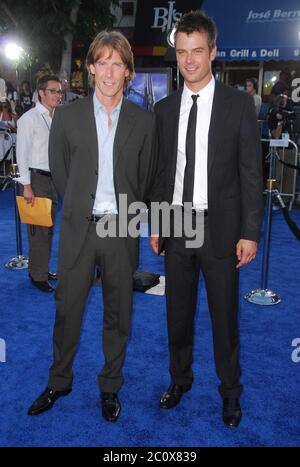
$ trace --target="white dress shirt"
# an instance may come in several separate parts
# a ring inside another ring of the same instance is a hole
[[[52,120],[48,109],[39,102],[37,102],[36,107],[31,109],[22,115],[22,116],[18,121],[18,125],[16,149],[17,162],[20,174],[18,182],[24,185],[31,183],[31,180],[29,168],[35,168],[50,172],[49,165],[48,148],[49,136]]]
[[[114,140],[119,118],[123,97],[121,99],[112,112],[110,116],[111,121],[111,125],[109,128],[109,116],[105,108],[98,99],[95,92],[93,97],[94,113],[96,123],[98,143],[98,178],[94,204],[93,209],[93,214],[97,215],[107,213],[118,213],[114,184],[113,153]]]
[[[195,94],[199,95],[197,102],[196,146],[194,180],[193,207],[200,210],[207,209],[207,165],[208,137],[215,86],[215,81],[213,76],[209,83],[199,92],[193,92],[185,85],[182,93],[180,111],[178,139],[178,147],[176,171],[174,192],[172,205],[182,205],[183,187],[184,175],[186,163],[186,153],[185,149],[186,143],[186,137],[189,114],[193,101],[191,96]]]

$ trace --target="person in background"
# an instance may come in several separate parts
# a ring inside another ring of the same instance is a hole
[[[26,113],[29,110],[34,107],[33,98],[33,94],[30,87],[30,83],[27,81],[23,81],[20,86],[20,92],[19,101],[22,111],[22,113]]]
[[[67,79],[66,78],[62,78],[61,80],[62,88],[62,95],[61,104],[63,105],[68,104],[76,100],[81,97],[77,94],[76,94],[69,90],[69,83]]]
[[[18,93],[17,91],[12,84],[8,81],[6,83],[6,89],[7,97],[9,101],[12,108],[13,112],[16,112],[16,106],[18,99]]]
[[[52,220],[54,225],[57,206],[57,194],[53,184],[49,166],[48,146],[50,130],[55,108],[59,105],[61,96],[61,86],[59,78],[54,75],[45,75],[37,82],[37,91],[39,100],[34,108],[27,111],[18,121],[18,128],[16,152],[17,160],[20,176],[18,180],[23,186],[23,195],[25,200],[33,205],[36,197],[46,197],[52,199]],[[33,285],[43,292],[53,292],[54,289],[47,280],[56,278],[56,274],[49,272],[49,265],[54,227],[45,227],[33,225],[28,225],[29,255],[29,277]]]
[[[6,97],[6,84],[4,79],[0,77],[0,98],[5,97]]]
[[[259,115],[262,103],[262,101],[261,97],[257,94],[258,88],[258,84],[256,78],[248,78],[246,81],[246,86],[245,84],[246,92],[253,97],[257,116]]]
[[[17,124],[17,116],[16,114],[13,110],[10,103],[9,99],[6,97],[1,97],[0,100],[0,121],[2,121],[7,127],[9,129],[13,132],[16,132]]]
[[[290,70],[286,68],[281,71],[280,72],[279,76],[279,80],[274,84],[271,90],[270,97],[270,103],[273,104],[277,96],[283,94],[289,95],[291,90],[291,82],[292,78]]]
[[[9,100],[5,97],[0,97],[0,118],[1,128],[8,130],[11,134],[11,138],[5,136],[1,133],[0,144],[0,162],[5,158],[3,162],[5,169],[5,173],[8,169],[10,164],[13,151],[12,146],[12,142],[14,143],[16,142],[17,120],[17,116],[12,110]]]
[[[292,100],[288,95],[288,89],[284,89],[282,94],[276,96],[274,100],[272,105],[269,110],[267,120],[269,129],[271,133],[271,137],[277,139],[281,138],[282,133],[288,133],[290,138],[293,139],[293,122],[295,113],[294,110],[294,104]]]

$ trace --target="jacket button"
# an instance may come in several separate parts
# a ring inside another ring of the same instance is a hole
[[[92,194],[90,195],[93,200],[95,199],[95,198],[94,194]]]
[[[99,171],[95,170],[95,175],[98,176],[98,172]]]

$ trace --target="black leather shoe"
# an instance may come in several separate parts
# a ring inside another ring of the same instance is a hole
[[[48,272],[48,279],[51,280],[57,280],[57,273],[53,272]]]
[[[161,399],[159,404],[160,408],[165,409],[169,409],[175,407],[180,401],[183,394],[191,389],[192,385],[183,385],[171,384],[169,388],[167,390],[163,395]]]
[[[35,281],[35,280],[31,278],[31,283],[40,290],[44,292],[50,292],[50,293],[55,291],[55,289],[46,281]]]
[[[116,393],[103,392],[101,393],[102,403],[102,415],[105,419],[106,420],[110,422],[114,422],[117,421],[119,414],[121,410],[121,406]]]
[[[240,405],[239,400],[238,398],[226,398],[224,399],[223,400],[223,420],[224,424],[230,427],[238,427],[242,417],[242,413]]]
[[[37,398],[29,408],[28,411],[28,415],[37,415],[52,408],[52,405],[53,407],[55,401],[60,397],[68,395],[72,390],[70,387],[69,389],[62,391],[57,391],[53,390],[48,387],[47,387],[43,393]]]

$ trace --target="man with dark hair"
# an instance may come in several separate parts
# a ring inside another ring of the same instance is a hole
[[[138,238],[126,237],[117,231],[115,236],[100,236],[98,228],[110,218],[112,222],[127,224],[120,211],[120,195],[126,195],[128,204],[147,200],[156,168],[156,120],[154,114],[145,111],[123,97],[123,87],[134,75],[133,58],[129,42],[121,33],[114,31],[101,31],[90,45],[86,61],[91,83],[95,89],[93,95],[57,109],[50,136],[50,165],[54,183],[63,200],[58,266],[58,283],[56,293],[57,310],[54,331],[54,360],[50,369],[48,386],[28,410],[29,415],[37,415],[51,408],[58,397],[64,396],[71,391],[73,376],[72,365],[79,341],[82,318],[88,293],[93,281],[95,266],[100,266],[104,302],[103,325],[103,348],[105,363],[98,377],[101,394],[102,415],[108,422],[116,422],[121,409],[118,393],[123,383],[123,367],[127,342],[130,333],[133,285],[133,275],[138,263]]]
[[[253,97],[257,116],[259,115],[261,106],[262,105],[262,101],[261,97],[257,94],[258,87],[257,80],[256,78],[250,78],[246,79],[246,92]]]
[[[286,93],[288,96],[291,90],[291,74],[290,69],[286,68],[281,71],[280,72],[279,76],[279,80],[274,84],[271,90],[270,97],[272,104],[273,102],[277,96]]]
[[[30,83],[25,80],[21,83],[20,88],[20,92],[19,101],[21,108],[21,113],[25,113],[29,110],[34,107],[34,104],[32,98],[33,98],[33,94],[30,87]]]
[[[162,238],[152,235],[150,242],[155,253],[165,253],[166,293],[171,384],[160,400],[160,408],[171,409],[179,403],[183,394],[191,389],[193,381],[192,361],[193,357],[194,323],[200,269],[205,280],[212,325],[216,371],[221,383],[219,389],[223,402],[223,421],[227,426],[238,427],[242,415],[239,400],[242,390],[240,379],[238,315],[239,287],[239,268],[255,259],[262,221],[262,184],[260,142],[253,99],[246,94],[215,81],[210,66],[216,55],[216,28],[213,20],[200,11],[192,11],[182,16],[176,27],[175,43],[178,66],[184,79],[184,87],[161,101],[156,106],[161,161],[157,185],[153,188],[152,201],[166,201],[186,213],[192,207],[193,228],[198,214],[204,217],[204,244],[199,247],[187,247],[187,236],[177,237],[173,234],[168,238]],[[196,403],[194,399],[191,403],[191,411]]]
[[[60,104],[61,90],[61,83],[56,75],[45,75],[37,82],[38,101],[35,107],[25,113],[18,121],[18,127],[16,153],[20,176],[19,183],[23,184],[23,195],[27,203],[34,205],[35,197],[44,197],[52,199],[52,220],[54,225],[57,206],[57,195],[53,183],[49,166],[48,147],[50,130],[55,108]],[[53,234],[53,227],[47,227],[28,225],[29,255],[29,276],[33,285],[43,292],[53,292],[54,288],[49,284],[48,279],[56,279],[56,274],[49,272],[49,264]]]

